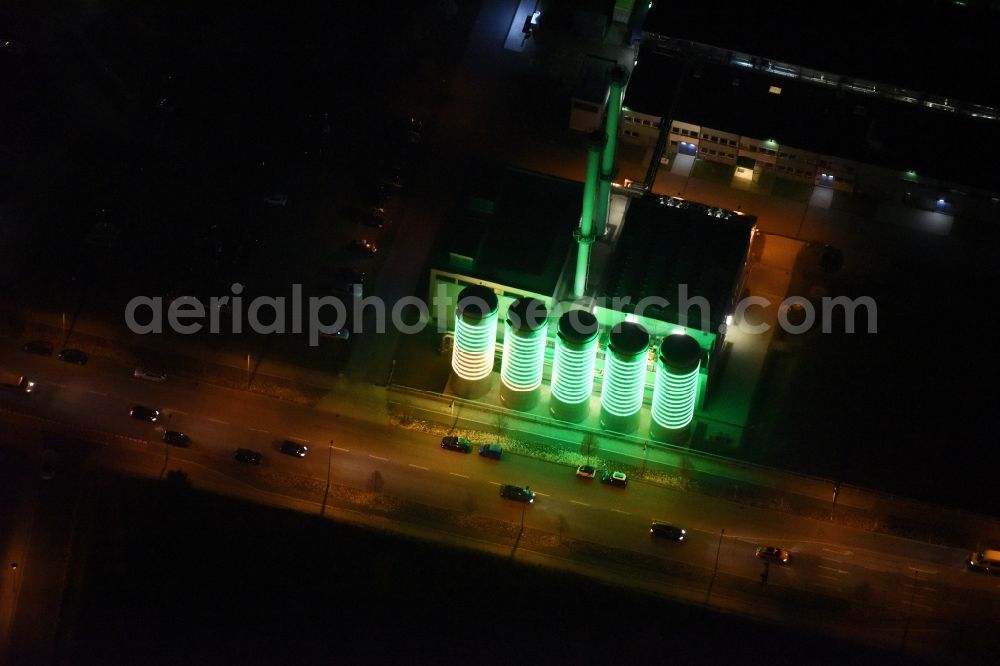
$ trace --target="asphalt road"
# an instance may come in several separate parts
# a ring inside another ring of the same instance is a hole
[[[435,436],[387,425],[383,406],[344,395],[340,415],[251,394],[173,378],[159,384],[133,378],[130,370],[99,358],[82,367],[27,354],[7,342],[0,349],[0,368],[24,372],[38,383],[30,396],[0,393],[0,408],[49,419],[117,438],[122,446],[104,451],[110,459],[138,457],[144,465],[172,469],[183,461],[253,486],[257,474],[276,474],[291,484],[322,488],[328,473],[332,484],[365,489],[375,470],[383,477],[383,494],[415,502],[520,524],[523,505],[498,497],[500,483],[528,484],[539,496],[523,513],[526,527],[661,559],[700,572],[696,581],[709,579],[718,553],[718,575],[759,585],[763,564],[754,555],[755,544],[788,547],[793,554],[789,565],[769,565],[768,587],[786,588],[833,599],[866,600],[879,607],[898,609],[900,625],[909,617],[923,621],[921,631],[947,633],[975,599],[982,612],[996,614],[1000,608],[1000,581],[965,570],[966,552],[871,533],[634,481],[625,490],[578,478],[570,467],[507,454],[501,462],[444,450]],[[647,529],[651,519],[671,521],[688,529],[688,539],[682,544],[652,540]],[[160,423],[152,424],[129,418],[128,409],[136,403],[161,409]],[[189,450],[165,446],[160,439],[165,428],[183,431],[193,439]],[[281,454],[277,447],[287,438],[309,445],[309,455],[300,459]],[[237,447],[253,448],[264,454],[259,469],[233,460]],[[778,620],[795,612],[771,605],[766,613]],[[44,492],[58,490],[66,473],[62,468]],[[43,557],[36,547],[27,557]]]

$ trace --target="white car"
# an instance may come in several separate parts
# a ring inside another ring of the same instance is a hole
[[[582,465],[577,468],[576,472],[576,476],[591,479],[595,478],[596,472],[597,471],[595,467],[591,465]]]
[[[147,380],[147,381],[162,382],[166,380],[166,373],[158,371],[151,370],[147,368],[139,367],[134,368],[133,376],[136,378]]]

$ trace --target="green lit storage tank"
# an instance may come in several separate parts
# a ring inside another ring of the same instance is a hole
[[[542,380],[548,323],[548,312],[543,302],[534,298],[524,298],[513,301],[507,311],[500,376],[501,380],[500,396],[503,403],[512,409],[527,410],[535,406],[539,397]]]
[[[599,327],[597,319],[592,313],[582,310],[573,310],[563,314],[559,321],[552,372],[550,410],[553,417],[564,421],[579,422],[587,416],[593,385]]]
[[[499,302],[493,290],[480,284],[465,287],[459,294],[456,309],[455,336],[452,358],[452,368],[455,378],[455,391],[466,397],[476,397],[485,393],[489,390],[494,365]]]
[[[605,357],[603,383],[601,393],[601,426],[608,430],[626,433],[632,432],[638,425],[646,382],[647,358],[650,337],[646,329],[638,323],[623,322],[612,328]]]
[[[696,402],[702,351],[700,346],[694,338],[685,334],[675,334],[666,337],[662,342],[657,364],[651,411],[651,437],[673,443],[679,443],[687,440]]]

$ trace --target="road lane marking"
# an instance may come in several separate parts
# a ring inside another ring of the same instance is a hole
[[[614,508],[610,509],[614,512],[619,513],[625,515],[632,515],[628,512]]]
[[[410,467],[418,469],[425,471],[429,471],[429,468],[417,465],[411,463],[409,466]]]
[[[847,574],[850,572],[849,571],[838,569],[832,567],[828,567],[823,565],[819,565],[818,564],[819,568],[826,570],[835,572],[841,574]]]
[[[590,507],[592,505],[575,500],[570,500],[572,504],[573,503],[582,506],[586,507]]]
[[[829,574],[819,574],[815,575],[819,578],[822,578],[835,581],[839,580],[837,577],[828,575]]]
[[[843,556],[848,556],[853,555],[853,551],[847,550],[841,550],[828,548],[824,547],[823,550],[829,552]]]
[[[498,482],[490,481],[489,483],[493,485],[499,486],[502,485]]]
[[[266,434],[270,432],[267,430],[254,428],[250,428],[252,431]]]
[[[90,389],[83,389],[84,392],[107,397],[107,393],[94,390]]]
[[[174,409],[168,408],[167,412],[168,411],[171,413],[176,414],[189,415],[189,413],[185,411]]]
[[[350,450],[345,448],[330,445],[330,448],[340,451],[345,452],[350,452]]]
[[[292,435],[288,437],[290,438],[289,439],[300,441],[305,443],[309,443],[310,441],[309,439],[301,436],[296,435]]]
[[[225,421],[220,420],[213,418],[207,418],[208,421],[224,425],[229,425],[229,423]]]
[[[935,575],[939,572],[936,570],[923,570],[912,566],[907,569],[919,573],[933,575]]]
[[[369,457],[375,459],[386,462],[390,461],[389,460],[389,458],[382,457],[371,454],[369,454]]]
[[[468,475],[451,472],[449,472],[450,475],[462,478],[468,479],[470,478]]]
[[[535,491],[535,494],[539,496],[545,497],[549,497],[549,495],[541,492]]]

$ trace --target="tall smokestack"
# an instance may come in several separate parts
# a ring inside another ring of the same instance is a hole
[[[578,297],[584,295],[590,258],[590,246],[594,239],[593,231],[595,200],[600,172],[600,162],[601,152],[606,143],[606,136],[599,131],[595,131],[589,135],[586,175],[584,186],[582,210],[579,228],[573,233],[578,244],[578,254],[574,282],[573,295]]]
[[[612,70],[607,108],[607,117],[605,125],[606,144],[601,156],[601,172],[595,212],[595,235],[601,235],[605,232],[608,214],[611,184],[613,176],[620,116],[621,116],[623,90],[628,77],[627,71],[619,65]]]

